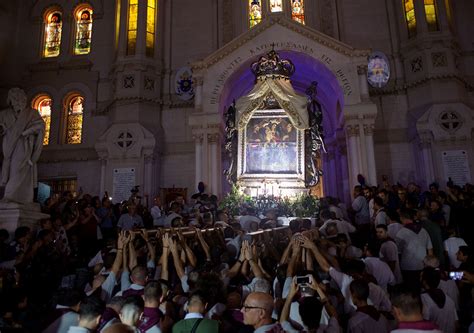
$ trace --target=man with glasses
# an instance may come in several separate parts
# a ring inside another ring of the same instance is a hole
[[[274,323],[272,319],[272,315],[274,304],[272,296],[270,294],[259,292],[253,292],[248,295],[242,307],[241,311],[243,314],[244,320],[244,324],[249,325],[254,327],[254,333],[278,332],[278,328],[282,330],[278,323]]]

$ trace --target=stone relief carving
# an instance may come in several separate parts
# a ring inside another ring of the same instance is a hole
[[[438,118],[438,123],[440,127],[444,130],[449,133],[453,133],[460,129],[463,123],[463,119],[461,117],[457,112],[453,111],[443,111],[445,112],[441,112]]]
[[[448,65],[447,60],[447,56],[445,52],[435,52],[431,54],[433,67],[447,67]]]
[[[132,134],[130,132],[126,131],[122,131],[118,136],[116,142],[117,145],[124,150],[126,150],[130,148],[136,140]]]
[[[419,72],[423,70],[423,64],[421,56],[414,58],[411,62],[411,71],[414,73]]]
[[[123,88],[127,89],[129,88],[133,88],[135,86],[134,77],[133,75],[127,75],[123,77]]]
[[[154,91],[154,88],[155,82],[152,78],[145,76],[144,81],[144,89],[150,91]]]

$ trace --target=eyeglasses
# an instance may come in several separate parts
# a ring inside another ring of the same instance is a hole
[[[242,307],[244,310],[246,312],[252,309],[265,309],[262,307],[254,306],[250,306],[244,305]]]

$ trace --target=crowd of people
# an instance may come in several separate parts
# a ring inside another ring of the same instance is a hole
[[[442,192],[435,183],[424,193],[415,183],[391,185],[385,182],[379,187],[355,186],[351,205],[347,207],[336,198],[322,197],[318,216],[293,219],[287,227],[282,227],[276,210],[270,210],[261,215],[249,208],[239,216],[230,216],[226,210],[218,210],[217,197],[201,193],[193,197],[194,203],[187,204],[181,195],[165,206],[157,196],[150,210],[134,198],[121,204],[113,204],[108,197],[76,196],[68,192],[49,198],[42,209],[52,217],[41,221],[37,228],[21,226],[11,236],[6,229],[0,230],[0,332],[101,332],[110,333],[133,332],[211,333],[216,332],[352,332],[474,332],[472,290],[474,279],[471,221],[474,211],[474,187],[467,185],[462,188],[451,184]]]

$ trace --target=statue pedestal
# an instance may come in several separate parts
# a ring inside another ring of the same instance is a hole
[[[37,228],[39,226],[38,222],[42,219],[50,218],[50,215],[48,214],[41,213],[40,205],[36,203],[24,204],[13,203],[7,202],[0,202],[0,227],[8,230],[12,237],[17,227],[22,226],[29,226],[32,230]]]

